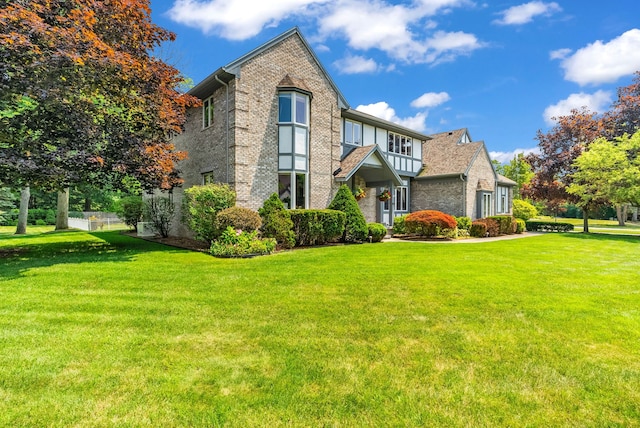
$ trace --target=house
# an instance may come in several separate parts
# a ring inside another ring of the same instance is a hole
[[[297,28],[293,28],[214,72],[188,92],[201,99],[202,107],[189,110],[183,133],[174,137],[176,149],[188,151],[188,158],[180,163],[185,188],[211,182],[229,183],[237,192],[237,205],[257,210],[272,193],[277,192],[288,208],[326,208],[341,184],[365,190],[367,196],[358,202],[367,220],[391,224],[394,217],[417,209],[442,207],[451,214],[476,217],[485,210],[474,210],[477,194],[490,205],[503,184],[508,190],[511,184],[496,177],[483,143],[471,143],[483,154],[467,161],[466,190],[450,188],[449,205],[429,205],[435,198],[429,194],[431,188],[445,189],[429,172],[433,167],[432,153],[439,150],[430,136],[352,109]],[[393,193],[391,201],[380,202],[376,196],[385,188]],[[483,191],[471,194],[469,190],[481,180]],[[179,207],[182,189],[174,189],[174,200]],[[177,224],[172,233],[183,235],[189,232]],[[502,210],[509,213],[512,199],[508,195]]]

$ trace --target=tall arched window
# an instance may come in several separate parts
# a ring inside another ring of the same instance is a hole
[[[309,124],[310,98],[308,94],[294,91],[287,91],[278,93],[278,189],[280,197],[287,208],[308,208],[308,203],[309,139]]]

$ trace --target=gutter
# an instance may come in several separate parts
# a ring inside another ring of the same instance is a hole
[[[226,90],[226,94],[225,109],[226,113],[225,140],[225,152],[226,160],[225,164],[226,173],[225,171],[226,179],[226,183],[229,184],[229,84],[224,82],[219,78],[217,74],[214,76],[215,80],[225,86]]]

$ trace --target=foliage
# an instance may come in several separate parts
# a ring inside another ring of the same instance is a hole
[[[286,248],[291,248],[295,246],[295,235],[293,231],[293,224],[290,213],[284,206],[277,193],[273,193],[264,203],[258,212],[262,219],[262,224],[261,229],[263,237],[269,237],[274,238],[281,247]]]
[[[514,223],[515,225],[515,219],[513,216],[505,215],[501,215],[497,216],[491,216],[487,218],[494,220],[498,223],[499,229],[499,234],[511,234],[515,232]]]
[[[331,203],[329,205],[327,209],[343,211],[346,215],[346,221],[343,236],[343,242],[352,243],[364,242],[367,239],[368,233],[367,223],[357,202],[349,187],[343,184],[341,185]]]
[[[416,233],[422,236],[432,237],[448,233],[448,231],[456,229],[457,225],[457,221],[453,216],[434,210],[424,210],[408,214],[404,223],[408,232],[411,233]]]
[[[472,227],[470,231],[471,236],[480,237],[488,236],[489,237],[495,237],[500,235],[500,224],[496,219],[492,218],[482,218],[477,220],[473,222]],[[480,236],[476,234],[481,232],[480,231],[474,230],[473,226],[480,223],[485,225],[484,231],[485,235]]]
[[[457,225],[458,230],[467,230],[471,227],[472,221],[470,217],[465,216],[461,216],[459,217],[454,217],[456,221]]]
[[[380,223],[371,222],[367,223],[369,234],[371,238],[371,242],[381,242],[384,237],[385,237],[387,233],[387,229],[385,225]]]
[[[529,231],[566,232],[574,230],[574,225],[570,223],[550,221],[531,220],[526,222],[526,230]]]
[[[571,184],[572,176],[575,171],[574,161],[591,142],[602,135],[605,130],[603,120],[594,113],[584,108],[580,110],[573,109],[570,115],[554,118],[557,123],[547,134],[538,131],[537,138],[539,142],[540,154],[530,153],[525,159],[532,165],[532,170],[535,175],[531,182],[523,188],[523,196],[536,200],[544,201],[549,205],[555,208],[566,201],[576,201],[574,197],[566,192],[566,188]]]
[[[378,200],[382,201],[386,201],[390,200],[392,196],[391,193],[389,189],[384,189],[378,196]]]
[[[204,240],[209,243],[213,241],[219,234],[216,224],[216,217],[218,212],[224,209],[229,208],[235,205],[236,197],[235,191],[226,184],[209,184],[201,186],[194,186],[184,190],[181,213],[182,213],[181,221],[195,234],[196,238]]]
[[[526,221],[537,216],[538,214],[536,207],[530,203],[524,200],[518,199],[514,199],[512,203],[513,211],[513,216]]]
[[[159,196],[152,196],[145,200],[143,215],[144,218],[151,222],[154,229],[158,233],[163,237],[168,237],[171,225],[173,221],[175,206],[173,202],[169,197]]]
[[[601,138],[593,142],[587,151],[583,152],[574,162],[577,171],[573,174],[573,181],[566,191],[578,197],[577,205],[583,207],[596,206],[610,203],[619,207],[628,204],[640,205],[640,146],[640,132],[636,132],[633,136],[624,135],[612,141]],[[624,225],[624,216],[619,216],[620,225]]]
[[[239,257],[253,255],[264,255],[272,253],[276,246],[276,240],[272,238],[259,238],[257,230],[250,231],[242,230],[237,230],[230,226],[224,229],[219,238],[212,243],[210,251],[214,256],[221,257]]]
[[[234,206],[235,207],[230,207],[220,211],[216,217],[216,227],[218,231],[223,231],[229,227],[249,232],[258,230],[262,224],[261,216],[256,212],[250,209],[242,207]]]
[[[174,164],[186,155],[176,152],[167,139],[169,131],[180,132],[185,119],[185,108],[199,104],[196,99],[177,90],[183,79],[175,68],[152,56],[154,49],[175,38],[173,34],[153,24],[148,0],[113,2],[69,0],[65,2],[36,0],[28,2],[10,2],[0,9],[0,99],[0,177],[9,178],[17,187],[29,183],[33,186],[60,189],[79,183],[113,183],[119,185],[124,177],[134,177],[147,188],[159,187],[170,188],[181,183]]]
[[[295,209],[290,211],[293,229],[296,239],[296,246],[302,246],[321,245],[333,241],[343,235],[346,221],[346,215],[344,212],[335,210],[317,210]]]
[[[353,192],[355,199],[358,200],[362,199],[366,197],[366,193],[365,190],[359,187]]]
[[[532,171],[531,165],[527,162],[523,153],[518,153],[509,163],[504,165],[498,163],[495,170],[500,174],[516,182],[517,186],[514,190],[514,198],[518,200],[521,196],[521,191],[524,186],[529,184],[535,175]]]
[[[137,223],[143,220],[142,219],[144,210],[144,203],[141,196],[129,196],[121,199],[118,202],[116,206],[116,213],[121,220],[128,226],[136,231],[137,231]]]
[[[405,220],[408,214],[403,214],[405,215],[399,216],[394,218],[393,227],[393,233],[396,234],[406,234],[407,230],[405,224]]]
[[[483,238],[487,236],[487,227],[486,223],[482,221],[476,220],[477,221],[473,221],[471,226],[469,230],[469,235],[472,237],[479,238]]]
[[[637,71],[631,84],[625,87],[618,88],[618,99],[613,103],[612,110],[605,115],[605,120],[609,122],[612,129],[611,135],[605,136],[610,138],[623,136],[625,134],[630,135],[634,134],[640,130],[640,72]]]
[[[516,218],[516,228],[515,232],[516,234],[520,234],[524,232],[526,229],[526,222],[524,219],[520,218]]]
[[[7,220],[4,218],[4,214],[16,207],[15,206],[16,196],[12,193],[10,189],[5,187],[2,187],[0,182],[0,224]]]

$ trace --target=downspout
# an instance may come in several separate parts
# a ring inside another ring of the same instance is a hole
[[[225,136],[225,143],[226,169],[225,173],[226,177],[226,183],[229,184],[229,85],[220,79],[217,74],[213,78],[220,83],[225,86],[226,90],[225,111],[226,111]]]
[[[466,188],[465,183],[464,174],[460,174],[460,178],[462,183],[462,216],[466,216],[466,205],[467,201]]]

